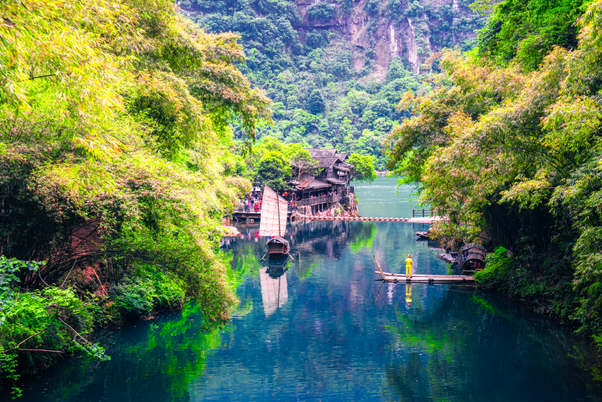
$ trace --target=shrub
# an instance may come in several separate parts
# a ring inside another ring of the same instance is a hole
[[[493,253],[487,256],[485,260],[486,264],[484,270],[476,272],[474,276],[476,282],[478,283],[479,287],[488,288],[492,288],[503,281],[505,275],[506,275],[512,261],[512,258],[508,256],[508,251],[503,247],[497,247]]]
[[[49,287],[31,292],[20,293],[15,285],[19,280],[17,276],[19,269],[28,268],[35,271],[41,263],[20,261],[0,256],[0,339],[0,382],[8,379],[14,381],[18,380],[21,373],[33,374],[51,365],[59,357],[79,350],[97,358],[106,359],[103,349],[87,340],[93,329],[95,318],[100,310],[95,303],[82,301],[71,289],[62,289],[58,287]],[[20,396],[20,390],[13,386],[13,396]]]
[[[151,272],[145,276],[125,277],[118,285],[111,289],[110,293],[114,298],[114,300],[122,317],[127,320],[145,318],[149,316],[153,310],[162,309],[170,309],[182,307],[185,299],[185,291],[183,285],[172,278],[161,272]]]

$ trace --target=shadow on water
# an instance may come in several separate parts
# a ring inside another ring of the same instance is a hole
[[[585,401],[602,399],[601,384],[593,379],[593,350],[570,332],[507,301],[457,285],[392,284],[375,281],[374,254],[387,272],[402,272],[405,256],[412,253],[416,273],[445,274],[448,266],[437,258],[436,244],[415,241],[415,231],[423,229],[407,223],[383,222],[336,222],[320,221],[289,226],[286,237],[290,240],[294,258],[281,263],[260,260],[266,251],[265,238],[258,237],[258,226],[238,226],[243,236],[223,239],[222,249],[231,266],[227,279],[235,286],[240,302],[227,329],[208,333],[201,331],[202,313],[191,303],[181,312],[163,313],[155,319],[118,330],[98,333],[113,360],[96,364],[78,357],[64,362],[40,378],[22,383],[25,401],[139,401],[150,402],[218,400],[256,401],[318,399],[322,400],[485,401]]]

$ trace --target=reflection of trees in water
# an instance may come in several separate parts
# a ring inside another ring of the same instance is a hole
[[[398,362],[386,366],[386,382],[382,388],[383,398],[390,400],[438,400],[461,401],[469,400],[476,395],[489,395],[500,377],[505,379],[504,387],[515,391],[498,396],[523,395],[526,400],[531,400],[528,395],[532,394],[535,399],[556,398],[558,393],[575,383],[591,383],[590,371],[594,361],[591,347],[579,341],[567,331],[561,330],[546,320],[529,314],[509,310],[506,302],[475,293],[471,298],[451,288],[431,312],[423,311],[415,315],[397,314],[396,321],[388,327],[398,338],[390,347]],[[590,389],[590,397],[601,398],[602,389]],[[395,349],[412,351],[407,355],[396,354]],[[481,319],[474,323],[475,305]],[[537,361],[527,360],[535,355],[541,358]],[[567,356],[566,350],[574,350],[573,356]],[[582,366],[584,370],[575,370],[575,365]],[[511,376],[517,370],[523,375]],[[533,372],[534,378],[523,374]],[[519,390],[530,390],[525,395]]]
[[[428,389],[428,385],[424,381],[420,381],[420,376],[423,372],[423,366],[418,351],[410,354],[407,363],[396,365],[385,365],[385,375],[388,386],[383,388],[383,397],[388,400],[407,401],[415,401],[421,399],[429,399],[430,393]]]
[[[202,314],[196,303],[188,303],[180,313],[164,315],[153,322],[141,322],[134,326],[117,331],[108,332],[102,341],[112,359],[108,362],[83,364],[68,362],[55,372],[56,378],[52,378],[53,372],[49,373],[45,384],[34,383],[36,387],[32,394],[26,391],[25,397],[37,401],[54,401],[115,400],[181,401],[190,400],[189,388],[191,383],[203,373],[208,359],[221,343],[220,331],[216,330],[209,332],[202,332]],[[49,383],[53,384],[51,391],[42,390]]]
[[[296,271],[301,278],[307,278],[312,269],[318,266],[320,262],[326,258],[338,260],[346,248],[348,243],[352,249],[358,250],[363,247],[371,247],[374,236],[376,232],[376,224],[369,222],[323,221],[325,222],[314,222],[298,225],[292,237],[297,241],[294,244],[295,249],[299,254],[299,262]]]
[[[310,276],[312,269],[316,268],[324,258],[339,259],[349,242],[352,251],[358,251],[363,248],[371,248],[374,237],[377,231],[375,222],[317,221],[305,222],[301,221],[295,225],[289,225],[285,236],[291,243],[291,251],[295,259],[291,265],[299,278],[305,279]],[[266,250],[265,238],[259,238],[255,241],[259,225],[239,227],[242,236],[235,238],[230,237],[223,241],[223,250],[229,255],[232,272],[228,275],[235,287],[239,286],[245,275],[257,276],[261,267],[266,265],[266,261],[260,261]]]

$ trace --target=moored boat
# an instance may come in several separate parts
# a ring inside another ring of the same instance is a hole
[[[289,241],[279,236],[277,236],[268,240],[267,243],[268,251],[269,255],[288,255],[290,249],[290,245]]]
[[[266,186],[264,187],[259,234],[261,236],[271,237],[267,242],[268,251],[267,254],[271,256],[287,256],[290,252],[290,245],[289,241],[283,238],[286,228],[288,205],[287,201],[270,188]]]

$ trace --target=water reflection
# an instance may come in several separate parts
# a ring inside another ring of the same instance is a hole
[[[236,288],[240,303],[229,326],[224,331],[208,333],[201,332],[202,314],[193,306],[121,330],[106,332],[101,341],[113,359],[102,363],[88,363],[80,359],[66,362],[38,379],[23,384],[24,401],[142,401],[147,402],[225,400],[248,401],[317,399],[321,400],[574,401],[601,400],[602,392],[591,374],[596,368],[592,349],[564,328],[524,311],[512,303],[456,285],[393,284],[376,281],[373,254],[386,272],[404,272],[404,258],[412,253],[416,273],[446,274],[448,265],[437,258],[434,244],[414,241],[414,233],[423,228],[396,222],[331,222],[321,221],[290,226],[286,235],[296,254],[282,265],[260,259],[265,252],[265,239],[258,236],[258,226],[241,226],[242,237],[224,239],[222,250],[232,264],[227,278]]]
[[[406,284],[405,287],[405,300],[408,307],[410,307],[412,302],[412,284]]]
[[[272,259],[270,266],[260,268],[259,272],[263,305],[266,318],[268,317],[285,304],[288,300],[288,293],[286,271],[288,269],[287,265],[291,262],[286,258],[281,258],[280,261]]]

